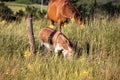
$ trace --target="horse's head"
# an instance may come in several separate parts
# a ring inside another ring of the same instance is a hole
[[[63,12],[65,16],[66,14],[66,18],[74,18],[75,22],[80,25],[84,23],[83,19],[80,14],[80,13],[76,7],[72,4],[70,0],[64,0],[67,1],[63,3],[64,5],[62,9],[63,9]]]
[[[79,25],[85,24],[84,23],[84,21],[82,17],[79,16],[81,15],[77,13],[76,12],[74,16],[75,22]]]

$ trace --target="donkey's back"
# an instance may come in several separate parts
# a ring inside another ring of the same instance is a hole
[[[54,30],[50,28],[46,27],[47,28],[43,28],[40,32],[39,36],[40,44],[43,45],[48,49],[55,52],[55,53],[62,52],[63,56],[66,57],[72,56],[74,54],[76,46],[71,42],[69,40],[64,34],[59,31]]]

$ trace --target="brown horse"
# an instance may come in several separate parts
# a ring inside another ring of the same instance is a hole
[[[61,29],[61,25],[68,21],[69,19],[74,18],[75,22],[78,24],[82,24],[83,22],[82,18],[80,18],[80,13],[79,12],[74,6],[71,2],[70,0],[49,0],[48,8],[47,12],[47,16],[49,20],[50,20],[53,25],[55,21],[56,22],[58,23],[58,28],[59,32]]]

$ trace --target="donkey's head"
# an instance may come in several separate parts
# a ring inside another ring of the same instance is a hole
[[[56,48],[57,50],[61,50],[62,53],[64,57],[68,58],[73,57],[74,54],[76,50],[76,47],[77,43],[72,43],[71,40],[70,42],[68,38],[67,40],[67,37],[62,34],[60,35],[59,36],[57,41]]]

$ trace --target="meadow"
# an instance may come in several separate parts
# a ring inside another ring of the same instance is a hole
[[[46,18],[38,20],[33,20],[34,32],[35,40],[37,51],[37,55],[35,56],[30,53],[29,49],[28,34],[26,21],[24,18],[20,23],[16,22],[12,22],[8,23],[5,21],[1,21],[0,24],[0,80],[120,80],[120,25],[116,20],[112,19],[108,21],[106,18],[102,20],[96,19],[89,24],[89,25],[85,24],[85,25],[79,28],[73,23],[72,22],[64,26],[62,26],[62,32],[72,41],[77,41],[77,49],[75,55],[73,59],[69,60],[66,59],[61,56],[56,58],[54,54],[54,52],[47,55],[42,56],[40,51],[43,51],[38,49],[39,43],[38,34],[39,36],[39,31],[44,27],[48,25],[48,21]]]
[[[25,11],[25,7],[28,6],[33,6],[37,8],[38,8],[42,7],[38,4],[23,4],[12,2],[5,2],[5,4],[15,12],[20,11],[18,10],[22,10]],[[43,8],[45,11],[47,9],[47,5],[43,5],[42,9]]]

